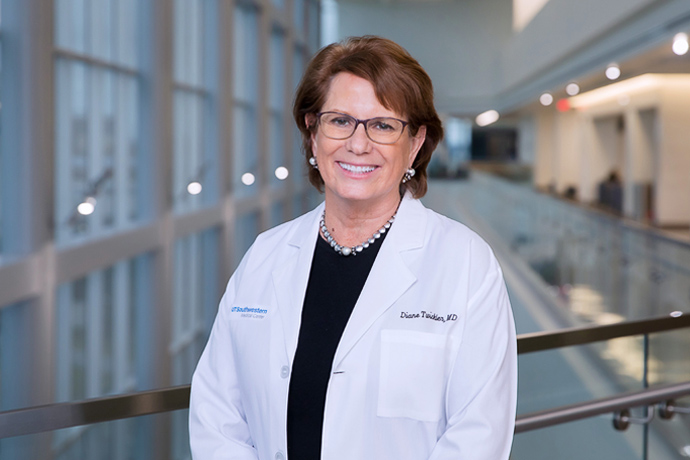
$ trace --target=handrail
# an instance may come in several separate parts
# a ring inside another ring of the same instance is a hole
[[[26,435],[72,427],[185,409],[189,406],[190,385],[180,386],[72,402],[59,403],[0,412],[0,439],[10,437]],[[518,335],[518,353],[521,354],[595,342],[628,336],[662,332],[681,328],[690,327],[690,313],[675,317],[668,317],[620,323],[610,325],[567,329],[557,331],[525,334]],[[577,416],[573,420],[601,413],[605,413],[615,409],[608,410],[610,404],[623,404],[619,407],[632,407],[622,403],[631,399],[638,405],[645,404],[633,398],[638,397],[643,401],[663,390],[668,389],[670,397],[665,394],[657,402],[677,396],[673,391],[683,391],[682,395],[690,395],[690,381],[683,386],[644,390],[636,393],[582,403],[518,417],[516,432],[525,431],[547,425],[533,425],[548,419],[553,424],[568,421],[564,417]],[[595,413],[601,406],[608,409]]]
[[[583,419],[595,416],[624,410],[632,407],[647,406],[690,395],[690,381],[681,383],[665,385],[622,394],[604,398],[559,407],[542,411],[520,415],[516,418],[515,433],[519,433]]]
[[[661,332],[690,327],[690,314],[682,314],[674,316],[616,323],[607,325],[562,329],[557,331],[522,334],[518,337],[518,353],[521,354],[576,345],[581,345],[623,337]]]
[[[19,436],[72,427],[178,410],[189,408],[190,384],[174,387],[85,400],[81,401],[52,404],[2,412],[0,412],[0,438]]]

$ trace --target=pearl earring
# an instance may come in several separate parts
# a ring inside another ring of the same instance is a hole
[[[316,158],[313,156],[311,157],[310,157],[308,161],[311,166],[315,169],[318,169],[318,166]]]
[[[416,173],[415,169],[411,168],[409,168],[405,173],[402,180],[402,183],[406,183],[406,182],[410,181],[415,174]]]

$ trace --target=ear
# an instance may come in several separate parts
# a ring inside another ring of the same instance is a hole
[[[422,125],[418,130],[416,134],[410,138],[411,145],[410,152],[409,167],[411,168],[414,162],[419,151],[424,143],[426,136],[426,126]]]

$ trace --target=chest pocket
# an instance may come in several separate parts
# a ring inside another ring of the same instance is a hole
[[[440,420],[443,410],[446,381],[449,370],[449,360],[453,353],[455,342],[451,336],[418,331],[400,330],[381,330],[381,359],[377,415],[383,417],[404,417],[431,422]]]

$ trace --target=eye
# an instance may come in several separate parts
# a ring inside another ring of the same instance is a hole
[[[335,127],[341,128],[348,127],[352,125],[352,118],[347,116],[341,115],[337,115],[333,114],[335,115],[330,115],[326,118],[326,122],[331,125]]]
[[[381,132],[395,132],[397,129],[397,124],[395,120],[381,119],[374,119],[369,123],[369,128]]]

